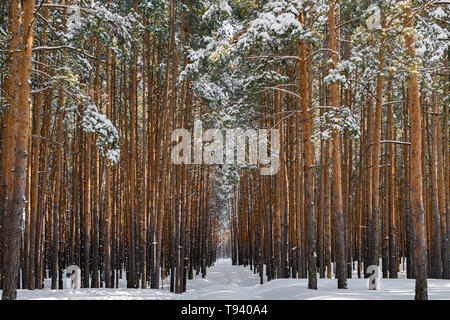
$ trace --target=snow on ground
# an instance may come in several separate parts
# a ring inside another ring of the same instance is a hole
[[[271,300],[413,300],[415,281],[408,279],[380,279],[380,286],[378,291],[368,291],[368,279],[348,279],[348,290],[337,290],[337,281],[330,279],[318,279],[318,290],[307,290],[307,279],[279,279],[260,285],[259,277],[246,267],[231,266],[231,261],[227,259],[220,259],[212,268],[208,270],[207,277],[203,279],[200,275],[196,279],[188,281],[187,293],[179,296],[168,291],[168,278],[164,284],[163,289],[159,290],[151,289],[126,289],[126,282],[122,280],[119,289],[103,289],[53,290],[45,289],[40,291],[18,290],[18,299],[27,300],[169,300],[173,299],[200,300],[256,300],[260,299]],[[450,280],[428,280],[429,299],[450,300]],[[50,287],[48,282],[45,287]]]

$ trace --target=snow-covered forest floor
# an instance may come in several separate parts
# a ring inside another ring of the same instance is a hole
[[[178,295],[169,292],[168,279],[164,282],[164,288],[159,290],[149,289],[127,289],[125,279],[121,280],[119,289],[103,289],[53,290],[45,289],[41,291],[18,290],[18,300],[157,300],[183,299],[190,300],[256,300],[260,299],[271,300],[334,300],[338,299],[353,300],[413,300],[415,280],[406,279],[380,279],[378,291],[368,291],[368,280],[355,278],[348,280],[348,290],[336,290],[336,280],[324,279],[318,279],[318,290],[307,290],[307,279],[280,279],[271,281],[262,285],[259,284],[259,277],[248,268],[232,266],[229,259],[220,259],[212,268],[208,270],[207,277],[203,279],[198,275],[196,279],[188,281],[186,294]],[[450,299],[450,280],[428,280],[429,292],[429,298],[436,300]],[[50,287],[50,283],[46,283],[46,288]]]

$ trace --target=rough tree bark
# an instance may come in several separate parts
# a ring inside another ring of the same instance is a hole
[[[17,290],[19,263],[19,256],[21,244],[21,229],[23,217],[23,211],[25,204],[25,196],[27,153],[31,126],[30,119],[31,108],[30,89],[30,78],[32,63],[32,57],[34,10],[34,0],[28,0],[24,2],[24,10],[21,16],[21,1],[15,0],[10,2],[10,14],[9,29],[11,36],[8,48],[11,52],[8,69],[11,76],[8,76],[6,85],[7,99],[9,106],[5,116],[6,128],[2,155],[4,156],[3,169],[4,184],[2,193],[3,197],[2,232],[3,245],[2,254],[2,281],[3,287],[2,300],[14,300],[17,296]]]
[[[340,133],[334,128],[332,135],[333,179],[334,204],[333,211],[335,229],[335,248],[336,270],[336,276],[338,280],[338,289],[347,289],[347,282],[345,258],[344,228],[343,211],[342,186],[341,177],[342,167],[341,158],[341,142]],[[333,62],[335,68],[338,62],[338,58],[336,40],[335,11],[335,0],[329,0],[328,24],[329,30],[329,45]],[[330,85],[331,100],[332,106],[339,109],[339,87],[337,82]]]
[[[428,300],[427,279],[427,263],[425,219],[423,205],[422,164],[422,117],[419,102],[418,79],[417,63],[414,60],[416,56],[415,41],[414,17],[412,11],[412,4],[409,0],[404,10],[405,28],[406,28],[404,36],[406,44],[407,54],[410,60],[409,64],[408,85],[408,106],[410,117],[411,152],[410,161],[411,188],[412,190],[411,198],[412,198],[410,211],[412,223],[414,244],[413,248],[414,272],[416,280],[416,292],[415,296],[416,300]]]

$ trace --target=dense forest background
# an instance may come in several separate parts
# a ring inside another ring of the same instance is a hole
[[[63,272],[69,265],[81,266],[83,287],[117,287],[119,278],[126,277],[129,288],[160,288],[160,280],[170,277],[170,290],[179,293],[186,291],[186,280],[205,273],[219,255],[230,254],[234,264],[250,266],[264,279],[297,277],[309,279],[309,289],[317,289],[317,277],[336,277],[339,288],[344,289],[349,276],[367,277],[367,266],[381,264],[384,277],[396,278],[401,264],[407,264],[407,277],[416,279],[416,299],[427,299],[427,278],[449,279],[450,190],[448,104],[448,70],[449,10],[447,1],[363,1],[235,0],[187,1],[9,0],[0,2],[0,156],[0,277],[4,299],[15,299],[16,288],[42,289],[45,278],[51,278],[51,289],[63,288]],[[179,127],[192,131],[196,120],[207,128],[276,128],[280,130],[280,171],[274,176],[259,175],[259,165],[174,165],[171,161],[172,131]]]

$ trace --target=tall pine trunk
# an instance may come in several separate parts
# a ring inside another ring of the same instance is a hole
[[[342,191],[341,146],[341,142],[340,133],[335,129],[333,129],[332,138],[333,175],[333,183],[334,205],[333,210],[335,237],[336,278],[338,279],[338,289],[347,289],[347,281],[346,266],[345,251],[344,230],[343,207]],[[338,57],[336,41],[335,10],[335,0],[329,0],[328,24],[329,28],[329,46],[334,66],[333,68],[336,68],[338,61]],[[338,83],[332,83],[330,86],[331,102],[332,106],[337,109],[340,109],[339,96],[339,88]]]
[[[3,207],[2,220],[2,237],[3,243],[2,256],[2,283],[3,287],[2,300],[14,300],[17,296],[18,273],[19,267],[19,256],[21,244],[21,231],[25,201],[26,170],[28,145],[31,127],[30,116],[31,111],[30,86],[30,78],[32,63],[32,58],[34,11],[34,0],[25,0],[22,18],[21,15],[21,1],[15,0],[10,2],[10,25],[9,29],[11,36],[8,48],[11,52],[8,68],[10,75],[7,79],[6,90],[9,107],[5,116],[6,127],[2,154],[5,159],[2,166],[4,181],[2,196]]]
[[[414,274],[416,279],[416,292],[415,296],[416,300],[428,300],[427,279],[427,256],[426,247],[427,243],[425,225],[425,221],[423,203],[422,148],[422,118],[419,101],[418,81],[415,44],[415,40],[414,17],[412,11],[412,4],[409,0],[405,9],[405,27],[408,29],[404,36],[406,44],[407,54],[410,61],[408,79],[408,106],[410,117],[411,152],[410,161],[410,168],[412,196],[410,215],[411,213],[412,229],[414,243],[413,246]]]

